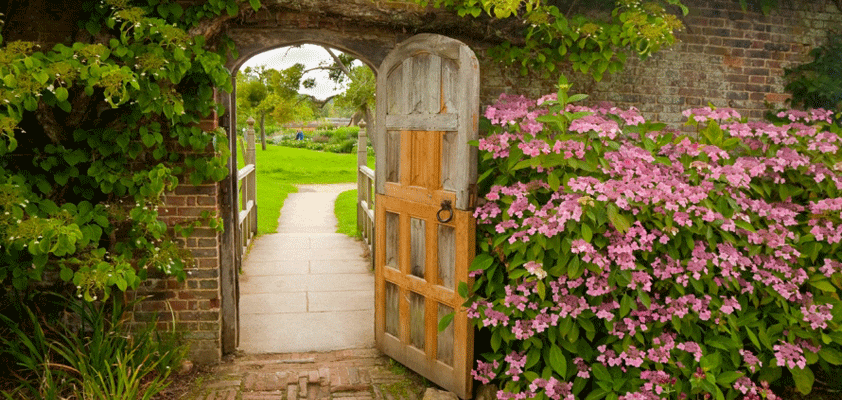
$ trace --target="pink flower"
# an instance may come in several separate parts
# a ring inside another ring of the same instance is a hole
[[[774,354],[777,366],[785,366],[789,368],[800,368],[802,369],[806,367],[806,359],[803,354],[803,350],[799,347],[781,340],[780,343],[773,346]]]

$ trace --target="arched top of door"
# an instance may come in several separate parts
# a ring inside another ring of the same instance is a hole
[[[232,29],[228,34],[234,42],[239,53],[237,58],[228,62],[228,68],[233,71],[237,70],[249,59],[258,54],[278,48],[307,44],[325,46],[353,56],[372,69],[376,76],[380,64],[389,52],[395,45],[395,37],[379,37],[372,35],[363,38],[358,35],[318,29],[273,29],[269,31],[244,28]]]

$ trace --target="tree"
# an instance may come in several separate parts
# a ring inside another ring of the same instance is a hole
[[[332,72],[328,75],[337,85],[342,84],[346,79],[350,81],[348,88],[341,95],[337,96],[337,106],[350,108],[364,117],[367,124],[370,124],[371,119],[371,111],[374,106],[376,87],[376,79],[371,69],[364,65],[349,67],[355,59],[349,55],[341,53],[337,55],[329,47],[323,47],[335,62],[326,68]]]
[[[288,122],[287,116],[294,115],[291,111],[296,108],[297,104],[306,99],[300,99],[298,91],[301,87],[310,88],[316,84],[314,79],[302,79],[305,72],[303,64],[296,64],[283,70],[277,70],[260,66],[253,69],[249,67],[243,69],[242,78],[238,76],[238,85],[243,85],[238,98],[241,99],[243,115],[257,116],[260,126],[260,131],[262,150],[266,150],[265,129],[265,120],[267,115],[278,116],[274,119],[279,123]],[[280,108],[280,112],[274,112]]]
[[[364,116],[368,122],[370,119],[370,110],[374,109],[375,103],[376,78],[372,70],[366,66],[355,66],[350,71],[348,77],[350,82],[345,92],[335,97],[335,106],[342,108],[349,109]]]

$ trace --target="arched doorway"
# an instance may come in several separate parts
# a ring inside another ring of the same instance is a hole
[[[220,279],[222,325],[221,344],[223,354],[229,354],[237,349],[239,338],[239,297],[238,272],[242,265],[242,253],[238,248],[236,238],[240,237],[238,215],[237,146],[235,133],[237,129],[236,79],[232,77],[234,92],[221,94],[221,101],[226,110],[221,119],[221,125],[231,132],[229,136],[231,153],[231,161],[230,180],[222,203],[225,208],[223,212],[226,230],[222,247],[221,256],[223,260],[221,264]],[[388,52],[389,40],[380,40],[378,46],[374,46],[368,41],[354,41],[346,42],[341,35],[322,31],[306,31],[299,30],[279,33],[270,37],[263,37],[252,32],[231,32],[241,52],[237,58],[229,60],[228,68],[236,73],[246,61],[257,54],[277,48],[307,44],[312,44],[329,47],[351,55],[364,63],[376,74],[376,66],[381,60],[373,57],[379,57]],[[336,35],[337,40],[327,40]]]
[[[471,396],[472,380],[469,373],[473,363],[473,331],[468,322],[456,288],[469,282],[467,270],[473,255],[474,221],[472,217],[471,185],[476,182],[476,152],[467,143],[477,136],[479,108],[479,70],[476,56],[464,43],[440,35],[422,34],[400,43],[384,57],[382,76],[378,78],[378,112],[373,136],[378,155],[377,201],[378,215],[376,266],[377,295],[375,300],[377,345],[379,349],[435,382],[465,398]],[[223,296],[223,346],[228,342],[236,344],[237,294],[236,272],[223,274]],[[375,62],[350,47],[314,39],[313,42],[339,48],[357,55],[371,67]],[[439,320],[446,320],[448,312],[455,315],[444,334],[435,332]],[[228,97],[228,127],[236,120],[234,103]],[[297,44],[307,40],[298,38],[281,44]],[[232,65],[236,69],[243,61],[235,61]],[[230,311],[232,319],[225,320]]]

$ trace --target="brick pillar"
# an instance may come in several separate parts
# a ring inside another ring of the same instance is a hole
[[[181,183],[175,190],[165,193],[159,213],[162,220],[171,228],[176,225],[198,221],[203,221],[188,237],[180,237],[176,239],[192,256],[185,267],[186,279],[182,282],[160,275],[152,276],[144,282],[137,292],[138,296],[149,296],[134,313],[134,322],[139,323],[148,323],[156,321],[161,329],[171,328],[173,323],[176,329],[190,345],[190,359],[198,363],[215,363],[221,359],[221,334],[222,328],[220,278],[221,233],[210,227],[200,218],[204,211],[213,217],[220,216],[220,200],[221,183],[210,183],[194,186],[182,177]],[[214,130],[219,126],[216,111],[201,119],[198,125],[205,131]]]

